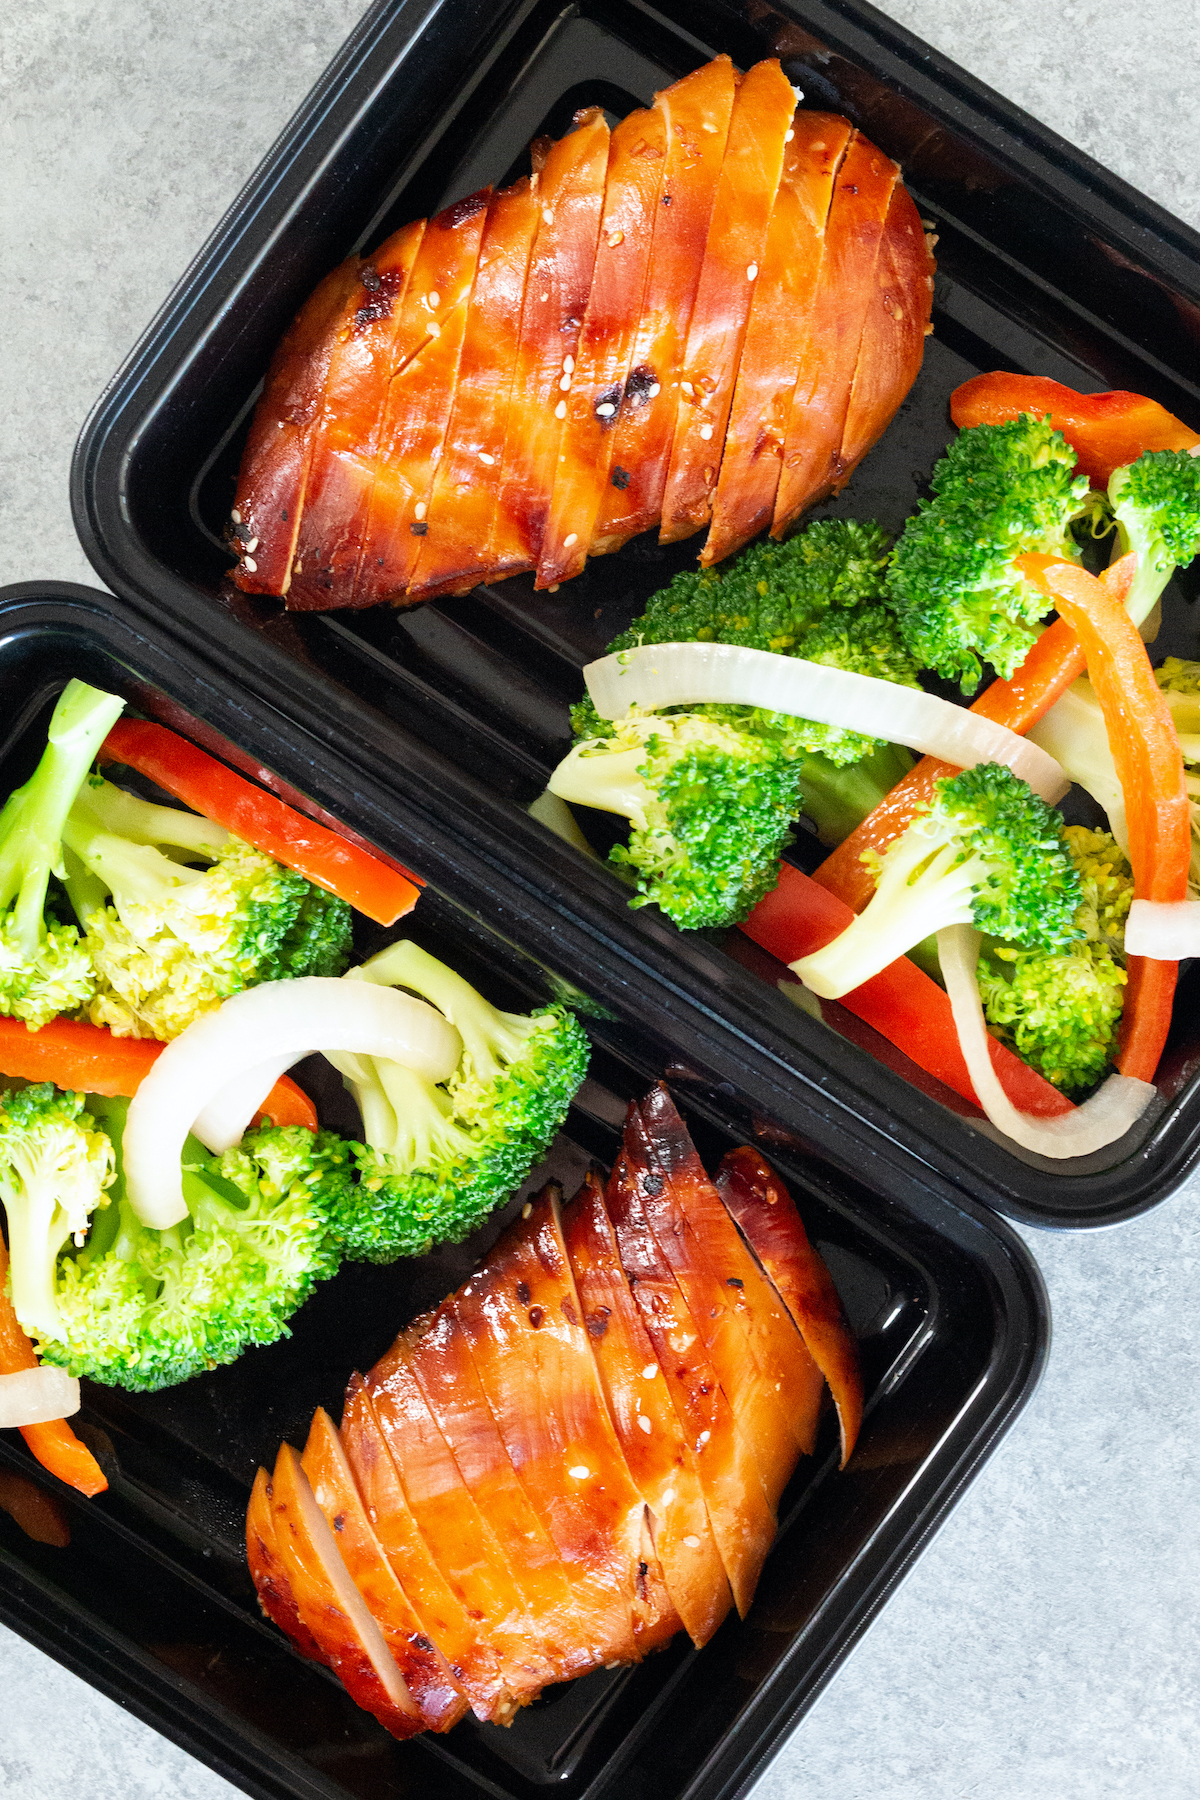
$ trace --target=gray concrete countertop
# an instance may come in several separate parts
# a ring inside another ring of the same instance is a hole
[[[1028,1236],[1052,1293],[1056,1343],[1038,1395],[895,1599],[761,1780],[755,1800],[1144,1800],[1194,1800],[1200,1788],[1200,1468],[1197,1455],[1200,1334],[1195,1327],[1200,1179],[1146,1218],[1106,1233]],[[0,16],[0,544],[0,582],[41,576],[95,582],[74,537],[66,496],[70,447],[91,402],[358,16],[357,0],[37,0]],[[1200,226],[1199,8],[1174,0],[979,0],[887,0],[883,9],[1192,224]],[[12,1635],[0,1629],[0,1794],[26,1799],[217,1800],[234,1789]]]

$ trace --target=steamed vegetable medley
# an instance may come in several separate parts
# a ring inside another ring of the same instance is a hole
[[[248,1346],[274,1342],[314,1287],[352,1257],[385,1263],[467,1235],[518,1188],[550,1144],[586,1071],[588,1043],[572,1012],[553,1004],[528,1015],[502,1011],[418,944],[404,939],[351,967],[354,911],[388,927],[413,906],[419,890],[401,871],[292,809],[159,725],[119,717],[124,702],[72,680],[55,708],[42,761],[0,813],[0,1070],[12,1084],[0,1096],[0,1191],[8,1248],[0,1240],[0,1423],[20,1425],[40,1460],[87,1493],[104,1487],[104,1477],[62,1418],[78,1404],[78,1377],[153,1391],[233,1360]],[[327,1053],[359,1106],[362,1138],[351,1142],[319,1127],[311,1101],[284,1071],[313,1052]],[[120,767],[184,806],[144,797],[94,771],[94,763]]]
[[[724,567],[680,574],[586,672],[588,695],[572,712],[576,743],[549,783],[558,800],[624,815],[631,830],[609,857],[636,890],[631,905],[656,904],[683,928],[736,925],[788,965],[816,1000],[840,1000],[1032,1151],[1065,1158],[1113,1143],[1145,1110],[1168,1027],[1178,959],[1200,952],[1200,661],[1149,660],[1163,588],[1200,550],[1200,437],[1153,403],[1131,395],[1079,396],[1053,382],[993,374],[966,384],[951,403],[959,434],[933,472],[930,492],[893,544],[874,523],[818,521],[786,543],[760,543]],[[802,814],[830,853],[811,878],[782,858]],[[968,708],[921,686],[934,675],[974,700]],[[1073,784],[1100,810],[1073,802],[1072,825],[1060,809]]]

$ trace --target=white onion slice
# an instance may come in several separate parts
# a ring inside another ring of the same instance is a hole
[[[603,657],[583,669],[589,693],[601,717],[619,719],[635,706],[644,713],[675,705],[738,704],[796,716],[881,738],[938,758],[962,770],[983,762],[1002,763],[1023,779],[1049,804],[1057,804],[1070,785],[1052,756],[1008,728],[922,690],[788,656],[737,646],[693,642],[645,646]]]
[[[1094,690],[1085,675],[1072,683],[1029,732],[1029,741],[1037,744],[1056,760],[1068,778],[1083,788],[1102,807],[1108,819],[1110,831],[1127,856],[1129,843],[1124,794],[1112,755],[1105,720]]]
[[[329,1049],[381,1056],[403,1063],[432,1082],[446,1081],[461,1058],[461,1038],[441,1013],[422,1000],[370,982],[321,977],[267,983],[230,997],[214,1012],[201,1017],[164,1049],[130,1103],[123,1144],[127,1193],[135,1214],[148,1226],[166,1230],[188,1214],[181,1183],[181,1151],[188,1130],[214,1096],[256,1072],[260,1080],[269,1061],[278,1069],[285,1054],[290,1064],[315,1050]],[[264,1095],[254,1095],[256,1111]]]
[[[980,934],[971,926],[957,925],[944,928],[937,933],[939,961],[966,1066],[979,1104],[993,1125],[1024,1148],[1049,1158],[1062,1159],[1089,1154],[1119,1140],[1143,1114],[1156,1092],[1154,1085],[1115,1073],[1084,1104],[1067,1113],[1044,1119],[1020,1112],[1007,1097],[992,1064],[985,1021],[976,978]]]
[[[0,1428],[7,1429],[46,1423],[71,1416],[80,1409],[80,1383],[63,1370],[49,1364],[0,1376]]]
[[[1131,906],[1125,930],[1125,950],[1130,954],[1166,961],[1177,961],[1200,956],[1200,901],[1194,900],[1172,903],[1135,899]]]
[[[295,1063],[312,1051],[290,1049],[270,1059],[254,1070],[237,1076],[223,1085],[208,1102],[191,1126],[192,1134],[212,1153],[219,1154],[239,1142],[279,1078]]]

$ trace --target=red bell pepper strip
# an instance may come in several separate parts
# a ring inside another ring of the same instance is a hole
[[[954,767],[927,755],[895,786],[875,810],[824,861],[813,877],[857,911],[863,910],[874,890],[875,879],[861,860],[865,851],[881,853],[910,824],[920,807],[932,801],[935,780],[958,772]],[[1041,634],[1020,669],[1008,680],[996,680],[976,699],[970,710],[1023,735],[1043,716],[1071,683],[1085,672],[1085,655],[1074,630],[1060,617]],[[1123,602],[1132,580],[1136,559],[1132,553],[1109,567],[1102,577],[1103,586],[1116,602]]]
[[[1138,394],[1118,390],[1085,396],[1053,380],[1001,372],[983,373],[959,387],[951,397],[951,418],[958,428],[1006,422],[1028,413],[1040,418],[1049,417],[1054,428],[1063,434],[1078,456],[1077,470],[1086,474],[1093,485],[1106,488],[1112,473],[1147,451],[1189,450],[1200,443],[1200,436],[1159,404]]]
[[[978,1104],[961,1051],[949,999],[939,985],[905,957],[840,998],[838,1003],[866,1022],[919,1066],[965,1099]],[[740,928],[758,945],[786,964],[823,947],[844,930],[854,916],[852,909],[794,866],[783,864],[778,886],[763,898]],[[1023,1112],[1046,1118],[1073,1110],[1071,1102],[1007,1048],[992,1038],[989,1043],[994,1068],[1010,1099]]]
[[[107,1479],[92,1455],[63,1419],[20,1428],[22,1435],[35,1458],[50,1472],[89,1498],[108,1488]],[[36,1354],[16,1316],[8,1289],[8,1250],[0,1237],[0,1373],[15,1373],[38,1366]]]
[[[36,1082],[49,1081],[61,1089],[110,1096],[132,1096],[165,1046],[157,1040],[116,1037],[107,1029],[60,1016],[34,1032],[20,1020],[0,1016],[0,1074]],[[286,1075],[275,1084],[263,1105],[263,1113],[277,1126],[303,1125],[316,1132],[319,1124],[312,1102]]]
[[[1191,846],[1189,806],[1178,739],[1169,706],[1156,681],[1143,640],[1124,607],[1107,592],[1102,583],[1075,565],[1038,554],[1019,558],[1020,570],[1052,598],[1062,619],[1076,632],[1085,654],[1089,677],[1099,702],[1126,805],[1135,898],[1178,903],[1186,898]],[[1131,956],[1117,1065],[1123,1074],[1152,1082],[1167,1037],[1178,964]]]
[[[414,907],[420,888],[408,875],[300,813],[167,728],[149,721],[122,718],[114,725],[101,749],[99,760],[120,763],[138,771],[174,797],[383,925],[389,925]]]

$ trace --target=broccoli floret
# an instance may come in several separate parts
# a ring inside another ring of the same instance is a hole
[[[932,474],[933,494],[908,521],[895,548],[887,576],[887,594],[900,613],[904,639],[919,665],[960,683],[964,693],[974,693],[981,675],[981,658],[1007,678],[1024,660],[1036,638],[1035,627],[1052,608],[1045,595],[1016,571],[1015,558],[1037,551],[1078,562],[1080,553],[1070,531],[1075,522],[1097,518],[1103,499],[1089,492],[1086,476],[1074,477],[1075,452],[1049,422],[1026,415],[1002,425],[979,425],[962,431]]]
[[[878,600],[888,556],[888,537],[877,524],[822,520],[785,544],[765,542],[751,546],[721,571],[685,572],[650,600],[646,612],[608,646],[610,655],[646,643],[699,641],[725,643],[784,654],[916,687],[918,668],[904,645],[894,613]],[[858,760],[884,741],[820,723],[745,707],[719,705],[681,709],[765,731],[791,756],[819,751],[839,766]],[[572,708],[572,727],[577,739],[611,736],[612,722],[601,720],[589,698]]]
[[[848,521],[823,521],[812,524],[786,543],[757,542],[720,569],[684,571],[650,599],[645,612],[607,646],[611,654],[643,644],[692,641],[728,643],[785,654],[798,653],[800,641],[832,606],[853,606],[881,595],[890,539],[876,524]]]
[[[1061,817],[1010,770],[999,764],[982,764],[935,784],[936,798],[881,855],[877,890],[863,912],[827,947],[790,965],[809,988],[823,998],[836,998],[861,984],[926,937],[951,924],[974,923],[982,932],[1019,944],[1057,951],[1081,935],[1074,921],[1082,899],[1079,878],[1066,847]]]
[[[766,737],[721,720],[689,712],[621,720],[611,736],[577,745],[553,773],[549,789],[565,800],[625,815],[632,827],[629,844],[614,846],[609,859],[636,876],[635,906],[654,902],[683,929],[739,922],[777,881],[780,858],[801,805],[797,765]]]
[[[1073,1096],[1093,1087],[1110,1070],[1115,1057],[1125,989],[1124,928],[1134,891],[1130,865],[1111,834],[1073,825],[1066,828],[1065,839],[1081,883],[1083,899],[1074,921],[1084,936],[1061,950],[1053,952],[998,943],[985,944],[978,966],[978,986],[991,1032],[1055,1085]]]
[[[120,699],[72,679],[65,688],[52,716],[45,751],[31,779],[9,797],[0,817],[0,1013],[22,1019],[34,1030],[61,1013],[75,1013],[92,999],[96,984],[91,958],[74,925],[47,920],[46,903],[50,874],[65,876],[62,836],[66,818],[94,757],[124,704]]]
[[[407,988],[437,1007],[459,1031],[464,1045],[459,1066],[444,1086],[436,1086],[395,1063],[370,1057],[331,1056],[361,1108],[365,1142],[353,1149],[361,1181],[338,1212],[337,1227],[347,1253],[380,1262],[424,1253],[437,1241],[461,1241],[518,1187],[550,1146],[587,1071],[589,1044],[579,1021],[562,1005],[552,1005],[523,1016],[494,1008],[464,979],[409,941],[400,941],[347,976]]]
[[[89,1018],[120,1036],[149,1036],[169,1040],[234,992],[265,981],[341,973],[348,960],[352,919],[348,904],[197,815],[147,804],[101,780],[85,787],[67,819],[63,838],[73,861],[66,884],[85,928],[98,985],[89,1007]],[[176,858],[212,858],[199,869]]]
[[[1148,616],[1175,570],[1188,564],[1200,551],[1200,460],[1183,451],[1156,451],[1143,454],[1131,464],[1115,470],[1109,482],[1108,495],[1118,530],[1117,554],[1136,551],[1138,561],[1126,605],[1134,621],[1139,624]]]
[[[85,1109],[81,1093],[61,1093],[48,1083],[0,1095],[0,1199],[7,1219],[12,1299],[19,1320],[30,1335],[53,1334],[58,1323],[55,1271],[58,1257],[69,1242],[83,1242],[92,1213],[101,1205],[116,1173],[112,1144]]]
[[[37,1332],[40,1357],[79,1375],[135,1391],[155,1391],[234,1360],[250,1345],[267,1345],[289,1334],[288,1321],[319,1281],[335,1272],[340,1259],[329,1221],[344,1210],[352,1187],[349,1147],[332,1134],[299,1127],[268,1127],[247,1133],[240,1145],[212,1158],[191,1138],[185,1147],[183,1184],[190,1211],[181,1224],[161,1233],[141,1225],[128,1203],[120,1173],[82,1249],[60,1257],[55,1284],[56,1328]],[[93,1101],[118,1155],[127,1101]]]

